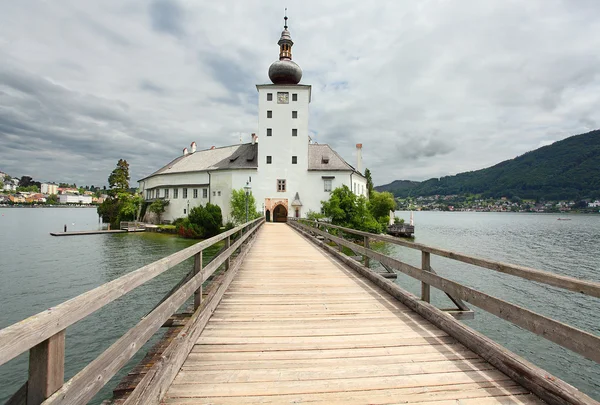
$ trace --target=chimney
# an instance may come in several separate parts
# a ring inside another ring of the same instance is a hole
[[[188,151],[187,147],[183,149],[183,154],[184,156],[188,155],[189,152]]]
[[[362,173],[362,144],[360,143],[358,144],[356,144],[357,154],[357,166],[356,168],[359,173]]]
[[[191,143],[190,147],[191,149],[191,153],[195,153],[197,148],[196,142],[195,141]]]
[[[257,137],[255,133],[252,133],[252,145],[254,145],[256,143],[257,139]]]

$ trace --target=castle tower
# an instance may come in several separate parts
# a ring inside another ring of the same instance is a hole
[[[256,85],[259,94],[258,113],[258,137],[259,141],[258,156],[259,176],[266,181],[261,181],[262,190],[255,194],[274,199],[288,199],[290,204],[295,194],[301,187],[301,181],[306,175],[308,167],[308,120],[311,86],[299,83],[302,77],[302,70],[292,59],[293,42],[288,28],[286,15],[284,27],[279,40],[279,59],[270,66],[268,73],[272,84]]]

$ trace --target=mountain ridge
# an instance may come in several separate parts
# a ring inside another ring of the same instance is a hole
[[[506,160],[487,168],[426,180],[421,182],[406,180],[396,180],[387,184],[374,187],[378,191],[388,191],[393,193],[395,197],[409,197],[439,195],[472,194],[481,194],[485,197],[509,197],[517,196],[521,198],[553,200],[594,197],[600,197],[600,130],[596,130],[583,134],[575,135],[525,153],[512,159]]]

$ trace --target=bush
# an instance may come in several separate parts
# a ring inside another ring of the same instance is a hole
[[[178,234],[183,237],[188,238],[209,238],[220,233],[222,222],[222,215],[220,207],[213,204],[207,203],[206,206],[200,206],[190,209],[189,216],[180,221],[180,219],[175,220],[174,223],[178,228]]]
[[[311,210],[309,210],[306,214],[306,219],[311,220],[317,221],[325,219],[326,217],[325,215]]]

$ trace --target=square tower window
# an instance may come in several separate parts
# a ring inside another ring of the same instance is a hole
[[[292,118],[295,119],[298,117],[298,112],[296,111],[292,111]]]
[[[267,112],[267,118],[272,118],[272,112],[273,111],[269,110]]]
[[[266,162],[267,164],[271,164],[272,162],[272,156],[266,156]]]
[[[267,93],[267,101],[272,101],[273,97],[273,94],[271,93]]]
[[[298,94],[294,93],[292,95],[292,101],[297,101],[297,95]]]
[[[277,182],[277,191],[280,192],[285,192],[286,190],[286,180],[284,179],[278,179]]]
[[[267,132],[266,136],[272,136],[272,128],[267,128]]]
[[[289,93],[287,92],[278,92],[277,95],[277,103],[280,104],[288,104],[289,102]]]
[[[297,156],[292,156],[292,164],[297,164]]]
[[[292,129],[292,136],[296,137],[298,134],[298,130],[296,129]]]

